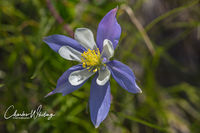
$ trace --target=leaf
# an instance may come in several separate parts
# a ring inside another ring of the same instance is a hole
[[[168,131],[166,129],[166,127],[161,127],[151,123],[138,118],[131,116],[126,115],[122,113],[117,113],[120,115],[125,118],[130,120],[141,124],[146,126],[162,131],[166,131],[164,132]]]

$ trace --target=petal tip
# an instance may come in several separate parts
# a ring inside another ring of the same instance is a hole
[[[93,124],[95,128],[98,128],[99,127],[101,122],[100,123],[97,121],[92,121]]]
[[[118,5],[113,9],[118,10],[119,8],[119,6]]]
[[[142,93],[142,91],[138,85],[137,85],[135,81],[135,85],[138,90],[138,93]]]
[[[116,8],[112,9],[112,13],[113,13],[115,17],[118,10],[118,5]]]
[[[117,7],[112,10],[116,11],[118,10],[118,5]]]
[[[50,92],[43,98],[46,98],[51,95],[55,93],[51,92]]]
[[[99,126],[100,125],[95,125],[95,128],[98,128]]]

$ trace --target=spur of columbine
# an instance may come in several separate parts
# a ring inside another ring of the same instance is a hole
[[[48,96],[57,93],[61,93],[64,95],[68,94],[76,90],[82,86],[88,79],[90,77],[95,74],[91,84],[89,104],[91,120],[95,127],[98,127],[102,121],[106,118],[110,108],[111,100],[110,84],[109,80],[111,75],[117,81],[120,86],[129,92],[134,93],[140,93],[142,92],[136,83],[134,74],[130,68],[126,65],[116,60],[109,61],[114,54],[114,50],[118,43],[121,33],[121,28],[116,19],[117,8],[114,8],[106,14],[99,24],[97,32],[97,37],[95,42],[93,34],[90,29],[84,28],[80,28],[76,29],[74,35],[74,39],[67,37],[63,35],[54,35],[44,38],[44,42],[48,44],[51,49],[60,54],[64,58],[68,60],[78,61],[80,64],[74,66],[70,68],[58,79],[56,89],[46,95]]]

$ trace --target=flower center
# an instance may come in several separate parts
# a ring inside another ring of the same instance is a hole
[[[100,69],[101,62],[100,53],[99,49],[97,47],[97,50],[93,50],[89,49],[88,50],[86,53],[85,51],[80,55],[82,56],[81,61],[82,59],[82,64],[83,68],[87,68],[90,72],[92,69],[94,73],[95,72]]]

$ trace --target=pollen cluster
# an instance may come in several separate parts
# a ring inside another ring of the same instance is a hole
[[[85,52],[85,51],[81,54],[82,58],[81,57],[82,63],[83,68],[87,68],[89,71],[93,70],[91,71],[96,72],[99,68],[98,66],[101,64],[100,53],[99,49],[97,47],[97,50],[95,50],[87,49],[89,50]]]

